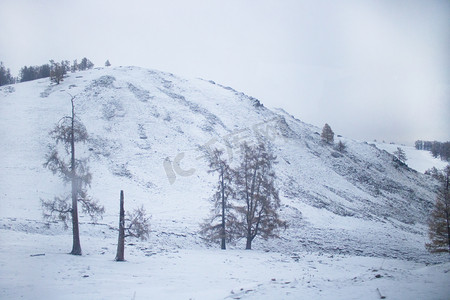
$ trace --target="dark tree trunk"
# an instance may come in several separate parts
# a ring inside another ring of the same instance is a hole
[[[450,255],[450,225],[449,206],[448,208],[449,202],[449,198],[448,200],[449,194],[449,176],[447,172],[446,181],[446,185],[444,193],[444,197],[445,209],[446,216],[447,234],[447,240],[449,253]]]
[[[251,237],[247,237],[246,242],[246,250],[251,250],[252,239]]]
[[[447,237],[448,251],[450,255],[450,217],[448,211],[448,205],[447,203],[445,207],[446,209],[446,215],[447,231]]]
[[[120,195],[120,206],[119,227],[119,234],[118,241],[117,252],[115,260],[118,261],[124,261],[124,252],[125,232],[125,219],[124,214],[125,216],[124,207],[124,195],[123,190],[121,190]]]
[[[78,214],[77,205],[77,193],[76,184],[77,184],[75,179],[72,179],[72,218],[73,240],[73,245],[72,250],[70,254],[75,255],[81,255],[82,253],[79,234]]]
[[[224,175],[223,166],[222,168],[221,182],[221,186],[222,206],[222,215],[221,234],[221,249],[224,250],[226,249],[225,236],[226,233],[225,228],[225,194],[224,179]]]
[[[224,211],[224,205],[222,202],[222,212],[223,212],[222,216],[222,220],[221,237],[221,248],[222,250],[226,250],[225,232],[225,228]]]
[[[71,133],[71,172],[72,198],[72,218],[73,240],[73,245],[72,250],[70,254],[75,255],[81,255],[82,253],[79,234],[78,211],[77,206],[78,184],[76,176],[75,155],[74,127],[74,108],[73,97],[71,100],[72,104]]]

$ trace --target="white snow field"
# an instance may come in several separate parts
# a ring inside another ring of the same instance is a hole
[[[426,221],[434,201],[437,183],[416,165],[431,167],[430,163],[407,153],[415,170],[396,164],[391,154],[374,146],[343,137],[336,137],[348,146],[343,154],[321,141],[319,128],[303,123],[282,110],[268,110],[256,99],[211,81],[181,78],[169,73],[135,67],[97,68],[70,74],[60,85],[54,85],[47,79],[0,87],[0,299],[381,299],[450,299],[450,256],[429,254],[423,245],[428,242]],[[279,232],[280,238],[267,241],[256,238],[250,251],[242,250],[246,241],[239,241],[222,252],[218,244],[205,242],[199,234],[199,223],[208,217],[215,177],[207,173],[207,165],[199,149],[206,146],[224,148],[231,162],[236,162],[240,143],[255,141],[257,137],[271,145],[279,161],[276,167],[282,205],[280,214],[289,227]],[[90,135],[89,143],[78,148],[77,155],[88,157],[93,179],[89,194],[105,206],[106,211],[102,219],[94,223],[86,216],[80,215],[82,257],[68,255],[72,240],[70,227],[66,232],[60,222],[47,222],[42,218],[41,199],[50,199],[68,192],[70,188],[43,166],[50,139],[48,133],[59,119],[70,113],[70,94],[75,96],[76,115],[83,121]],[[125,191],[125,210],[143,205],[152,216],[150,238],[147,242],[128,238],[125,253],[126,262],[115,262],[120,189]]]
[[[404,151],[407,159],[406,163],[410,168],[414,169],[419,172],[423,173],[427,170],[432,169],[430,168],[435,167],[438,169],[443,169],[448,163],[438,158],[433,157],[430,151],[420,150],[415,149],[415,147],[395,144],[381,143],[375,143],[377,147],[388,152],[392,154],[400,148]]]
[[[127,247],[128,262],[114,262],[116,240],[102,237],[85,236],[83,246],[85,254],[81,257],[64,254],[71,239],[69,235],[45,235],[1,230],[2,238],[0,268],[1,299],[279,299],[380,299],[377,289],[388,299],[448,299],[450,264],[427,265],[404,260],[357,256],[349,256],[302,252],[294,255],[288,253],[238,250],[201,249],[188,246],[182,249],[140,251],[147,245],[140,244],[136,247]],[[45,252],[45,256],[29,256]]]

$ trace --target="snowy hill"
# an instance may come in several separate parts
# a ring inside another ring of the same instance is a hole
[[[71,74],[59,85],[50,85],[48,79],[0,87],[0,126],[2,143],[0,147],[0,188],[2,195],[0,211],[1,244],[22,240],[24,248],[33,251],[51,251],[49,247],[39,244],[40,237],[57,237],[64,240],[64,244],[51,238],[48,243],[63,252],[70,248],[70,233],[63,230],[60,224],[46,224],[41,217],[40,199],[49,199],[68,190],[56,176],[42,166],[50,139],[48,133],[57,121],[70,113],[70,94],[76,96],[75,110],[90,134],[90,140],[83,154],[89,156],[93,180],[90,194],[105,206],[106,212],[99,225],[90,224],[89,218],[81,218],[81,242],[86,254],[95,256],[94,265],[106,253],[109,259],[113,259],[118,219],[118,196],[121,189],[125,190],[125,206],[130,209],[142,205],[152,214],[150,242],[136,242],[126,249],[141,262],[147,257],[164,256],[167,251],[182,251],[178,258],[189,256],[190,251],[211,251],[198,234],[199,224],[208,214],[210,207],[209,201],[215,178],[207,173],[207,167],[199,149],[206,146],[224,148],[230,160],[238,155],[239,143],[261,138],[272,145],[278,158],[277,172],[282,204],[281,215],[289,225],[279,239],[268,241],[254,240],[255,253],[276,252],[289,257],[303,257],[305,251],[333,255],[354,255],[367,257],[408,259],[417,262],[437,262],[443,258],[429,255],[423,245],[427,242],[426,220],[434,199],[435,182],[427,176],[396,163],[391,154],[368,144],[340,137],[347,147],[343,154],[322,142],[320,136],[321,129],[301,122],[282,110],[268,110],[257,99],[211,81],[180,78],[172,74],[134,67],[100,68]],[[2,290],[9,296],[16,294],[2,285]],[[4,247],[2,253],[15,255]],[[262,261],[273,259],[263,256]],[[235,248],[244,247],[240,242]]]
[[[398,147],[402,149],[405,153],[407,160],[406,162],[409,167],[419,172],[424,173],[425,171],[434,167],[441,170],[447,165],[447,163],[438,158],[433,157],[430,151],[420,150],[415,149],[415,147],[394,144],[380,143],[375,143],[378,148],[386,151],[392,154],[396,151]]]

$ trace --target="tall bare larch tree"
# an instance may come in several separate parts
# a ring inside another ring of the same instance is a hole
[[[236,223],[236,219],[231,202],[230,201],[233,196],[232,182],[233,178],[233,171],[224,156],[224,151],[222,150],[215,149],[210,152],[207,152],[207,157],[209,164],[209,173],[218,174],[218,179],[212,199],[214,205],[211,213],[211,217],[206,220],[202,227],[201,234],[211,241],[214,241],[220,238],[221,244],[221,249],[226,250],[226,241],[231,241],[233,237],[233,228]]]
[[[60,176],[65,183],[71,183],[71,194],[60,197],[56,197],[52,200],[41,200],[44,216],[47,219],[53,220],[58,219],[63,221],[66,227],[69,219],[72,221],[73,243],[71,254],[78,255],[82,255],[79,232],[78,211],[78,202],[81,203],[83,212],[88,214],[94,220],[104,213],[104,208],[87,195],[86,189],[91,183],[92,176],[87,165],[87,159],[76,159],[76,143],[85,143],[88,139],[87,130],[81,121],[76,117],[74,103],[75,97],[71,95],[71,116],[63,117],[49,134],[55,142],[49,148],[44,166]],[[69,159],[63,156],[69,156]]]
[[[441,172],[436,173],[434,177],[440,181],[440,186],[436,198],[435,204],[428,221],[429,231],[428,229],[429,237],[431,242],[426,244],[426,248],[431,252],[450,252],[450,176],[450,164]]]
[[[267,239],[271,237],[276,237],[276,229],[287,225],[280,218],[278,212],[280,205],[279,192],[275,185],[276,175],[273,167],[276,163],[276,156],[261,142],[255,146],[251,146],[245,143],[241,146],[241,152],[240,163],[236,170],[236,180],[234,185],[237,204],[235,208],[238,216],[238,221],[236,225],[240,235],[246,239],[246,249],[251,249],[253,240],[258,236]]]

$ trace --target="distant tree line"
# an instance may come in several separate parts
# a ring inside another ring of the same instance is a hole
[[[415,148],[419,150],[423,150],[430,151],[435,158],[439,157],[442,159],[440,160],[449,161],[450,159],[450,141],[445,142],[431,141],[427,141],[417,140],[415,143]]]
[[[39,66],[25,66],[21,69],[20,74],[20,82],[24,82],[37,79],[50,77],[52,81],[58,84],[60,83],[67,72],[72,72],[81,71],[94,68],[94,64],[90,60],[84,57],[79,64],[77,60],[74,60],[72,64],[67,60],[64,60],[60,62],[56,62],[53,60],[49,60],[50,63]]]
[[[11,84],[15,83],[16,79],[12,76],[11,75],[10,69],[5,67],[3,64],[3,62],[0,62],[0,86]]]
[[[63,60],[60,62],[55,62],[54,60],[50,60],[49,63],[38,66],[26,66],[22,67],[19,73],[19,78],[14,78],[11,74],[10,69],[5,67],[1,61],[0,64],[0,86],[13,83],[20,82],[24,82],[44,78],[50,78],[52,82],[59,84],[63,79],[65,75],[69,72],[76,72],[91,69],[95,66],[88,58],[84,57],[79,64],[77,60],[74,60],[72,64],[67,60]]]
[[[79,64],[76,59],[75,61],[74,59],[72,66],[70,67],[70,71],[72,72],[81,71],[89,69],[91,69],[95,66],[94,65],[90,60],[85,57],[84,57]]]
[[[20,80],[20,82],[24,82],[33,80],[37,79],[50,77],[50,65],[48,64],[43,64],[45,65],[37,66],[25,66],[21,68],[19,76]]]

